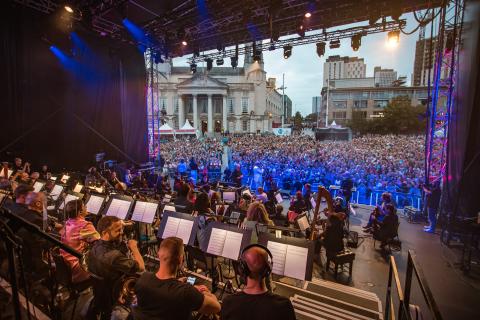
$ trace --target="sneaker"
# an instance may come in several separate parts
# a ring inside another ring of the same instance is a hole
[[[424,229],[424,232],[429,233],[435,233],[435,230],[434,230],[430,228],[428,229]]]
[[[431,226],[429,225],[427,225],[422,228],[426,229],[424,230],[431,229]]]

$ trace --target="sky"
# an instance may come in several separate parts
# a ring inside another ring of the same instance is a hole
[[[323,80],[323,64],[328,56],[332,55],[349,56],[356,56],[364,59],[367,67],[366,76],[373,77],[373,70],[375,66],[379,66],[396,70],[398,76],[407,76],[407,85],[409,85],[413,69],[416,42],[418,38],[418,31],[409,36],[401,33],[398,47],[392,48],[386,47],[387,32],[363,36],[360,49],[355,52],[351,49],[351,39],[342,39],[340,49],[329,49],[327,43],[325,56],[319,58],[316,52],[316,45],[312,44],[293,47],[292,54],[289,59],[283,59],[283,49],[263,52],[264,62],[264,68],[267,73],[267,78],[272,77],[277,78],[277,87],[282,87],[282,74],[285,74],[285,94],[292,98],[293,112],[300,111],[303,116],[310,114],[312,109],[312,97],[319,96]],[[400,17],[407,20],[406,32],[412,30],[418,25],[411,14],[405,14]],[[174,65],[183,66],[188,66],[187,60],[188,56],[174,59]],[[367,25],[368,21],[326,30],[344,29],[354,26]],[[243,65],[243,58],[239,57],[239,66]]]

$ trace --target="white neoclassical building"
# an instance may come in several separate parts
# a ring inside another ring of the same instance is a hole
[[[246,133],[260,133],[270,131],[281,123],[282,107],[282,95],[275,90],[275,79],[271,78],[267,81],[263,63],[254,62],[249,54],[245,59],[244,66],[233,69],[232,67],[214,67],[208,71],[202,67],[197,67],[197,72],[192,74],[189,67],[174,67],[171,61],[159,65],[158,86],[159,110],[165,114],[164,118],[169,125],[175,129],[181,128],[187,118],[196,130],[212,136],[215,132]],[[229,59],[224,62],[229,63]]]

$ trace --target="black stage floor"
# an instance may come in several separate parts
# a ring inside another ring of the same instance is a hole
[[[470,276],[464,275],[457,264],[460,259],[459,254],[460,250],[449,248],[441,244],[439,237],[439,231],[435,234],[423,233],[423,224],[412,224],[402,217],[400,217],[399,237],[402,242],[402,251],[393,252],[399,271],[402,287],[404,287],[408,250],[413,250],[416,254],[417,261],[424,273],[442,315],[444,319],[480,319],[480,277],[479,266],[473,266]],[[357,215],[351,218],[351,230],[359,232],[360,238],[358,248],[352,250],[356,253],[351,286],[376,293],[380,298],[384,308],[388,275],[388,257],[383,257],[377,241],[375,250],[373,246],[373,240],[370,236],[363,233],[361,226],[365,225],[372,208],[363,205],[356,209]],[[415,280],[412,284],[412,294],[411,303],[420,305],[423,311],[424,319],[429,319],[430,315],[427,308],[422,300],[418,284]],[[316,276],[334,281],[331,270],[327,275],[319,269],[315,269]],[[338,282],[346,284],[349,276],[346,272],[338,277]]]

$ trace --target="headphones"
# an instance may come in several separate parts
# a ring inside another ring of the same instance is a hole
[[[240,276],[246,279],[251,273],[247,263],[244,259],[244,253],[251,248],[256,247],[260,248],[267,252],[268,256],[267,260],[265,261],[265,265],[264,269],[260,271],[261,280],[269,277],[272,271],[273,263],[273,256],[269,249],[266,247],[262,245],[258,244],[251,244],[247,246],[242,250],[241,255],[239,262],[239,272]]]

